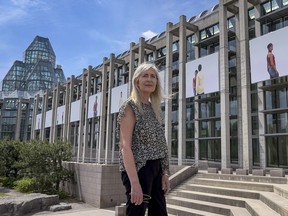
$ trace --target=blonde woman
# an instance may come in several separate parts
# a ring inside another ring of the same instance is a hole
[[[146,63],[139,65],[133,76],[132,91],[130,96],[120,108],[118,118],[118,132],[120,140],[120,168],[123,185],[125,186],[127,199],[127,207],[126,216],[144,216],[148,206],[148,215],[153,216],[167,216],[165,196],[170,191],[168,149],[160,116],[161,110],[160,104],[162,99],[161,86],[158,71],[154,64]]]

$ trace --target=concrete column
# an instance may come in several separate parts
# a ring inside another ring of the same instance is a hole
[[[265,134],[265,116],[263,112],[260,111],[263,111],[265,107],[264,106],[265,101],[264,92],[261,88],[263,86],[263,82],[259,82],[257,88],[258,92],[258,113],[259,131],[259,142],[260,160],[260,168],[265,170],[266,168],[267,161],[266,154],[266,141],[265,136],[262,135]]]
[[[259,5],[254,6],[255,10],[255,36],[258,37],[262,36],[261,35],[261,23],[257,21],[256,20],[257,19],[261,16],[261,4],[257,4]]]
[[[157,57],[157,52],[156,48],[153,52],[153,61],[155,61]],[[167,28],[167,27],[166,26],[166,28]]]
[[[24,117],[25,121],[23,122],[25,122],[23,136],[23,140],[25,141],[29,138],[27,137],[28,133],[28,128],[30,116],[30,106],[31,100],[29,99],[24,100],[27,102],[25,102],[26,104],[26,115]],[[31,130],[30,133],[32,132],[32,127],[29,129]],[[21,133],[20,136],[21,138]],[[31,120],[32,122],[32,119]]]
[[[139,40],[139,54],[138,63],[140,64],[144,62],[145,58],[145,49],[144,44],[145,46],[145,40],[142,36]]]
[[[173,26],[172,22],[168,22],[166,26],[166,64],[165,77],[164,75],[165,82],[163,83],[166,96],[167,95],[172,95],[172,60],[173,54],[172,52],[173,36],[170,30]],[[172,121],[172,99],[168,99],[170,100],[165,100],[165,135],[168,146],[169,159],[171,156],[171,151],[172,133],[172,129],[171,125]]]
[[[239,1],[239,12],[240,34],[240,41],[241,75],[241,86],[242,118],[242,125],[243,135],[242,133],[243,140],[242,138],[243,143],[241,144],[243,147],[243,169],[247,169],[252,172],[252,138],[251,115],[251,92],[250,87],[251,83],[250,76],[251,76],[250,71],[250,66],[249,43],[249,39],[247,30],[248,26],[248,12],[247,1]]]
[[[48,98],[48,91],[47,89],[43,96],[42,107],[42,118],[41,125],[40,134],[40,138],[43,142],[45,139],[45,130],[46,114],[47,110]]]
[[[66,91],[65,108],[64,125],[64,137],[66,141],[70,142],[71,126],[70,122],[71,116],[71,104],[73,101],[73,95],[74,81],[75,77],[72,75],[69,81],[67,82],[66,87]]]
[[[234,16],[236,17],[235,18],[236,32],[235,30],[236,36],[236,68],[237,90],[237,123],[238,129],[237,127],[238,143],[238,164],[240,168],[244,168],[242,167],[243,163],[243,148],[242,144],[243,142],[243,138],[242,133],[243,135],[242,126],[242,111],[241,88],[241,60],[240,55],[241,57],[240,46],[240,39],[239,37],[240,33],[239,14],[238,14]]]
[[[53,88],[52,93],[52,103],[51,112],[52,110],[51,115],[51,119],[52,117],[51,124],[49,134],[49,142],[52,143],[53,141],[54,124],[54,118],[55,120],[54,116],[55,112],[54,114],[55,100],[55,96],[56,98],[55,92],[55,88]]]
[[[94,77],[93,80],[93,90],[92,94],[96,94],[97,92],[97,88],[96,77]]]
[[[186,49],[187,45],[186,32],[186,16],[182,15],[181,17],[180,15],[179,38],[179,101],[178,122],[178,165],[182,165],[182,161],[186,154],[186,70],[187,54]]]
[[[57,135],[57,110],[59,99],[59,85],[57,85],[53,90],[52,107],[52,121],[51,125],[50,134],[49,142],[53,143],[54,142],[55,142]]]
[[[227,9],[224,5],[225,0],[219,0],[219,25],[220,33],[219,57],[220,89],[221,116],[221,168],[230,168],[230,130],[229,109],[229,80],[228,57],[228,44],[227,21]]]
[[[69,108],[70,98],[69,99],[70,94],[70,90],[69,89],[70,85],[69,81],[67,81],[65,87],[65,98],[64,105],[65,109],[64,114],[64,121],[62,127],[62,131],[61,138],[66,141],[68,141],[67,138],[67,131],[69,124],[67,124],[67,119],[68,115],[67,115]],[[71,83],[71,78],[70,81]],[[70,118],[70,115],[69,116]]]
[[[200,57],[200,48],[198,46],[194,46],[195,58],[196,59]],[[201,42],[200,41],[200,34],[199,29],[196,33],[195,31],[195,43]]]
[[[194,150],[195,164],[198,165],[199,165],[199,159],[200,161],[199,155],[200,151],[199,146],[199,136],[200,132],[199,121],[196,120],[200,118],[199,102],[195,100],[199,99],[198,98],[198,96],[195,96],[194,105],[194,139]]]
[[[111,158],[111,146],[112,128],[112,119],[111,108],[112,90],[114,81],[115,59],[115,54],[110,54],[110,67],[109,78],[109,82],[107,90],[108,90],[107,103],[107,110],[106,133],[106,137],[105,160],[105,164],[108,164],[108,159]]]
[[[79,127],[78,134],[79,132],[78,139],[78,145],[77,158],[77,162],[84,162],[82,155],[83,155],[83,139],[84,131],[85,113],[85,109],[86,105],[85,103],[86,97],[85,93],[86,89],[87,77],[85,74],[86,69],[83,69],[82,76],[81,96],[80,101],[80,114]]]
[[[16,120],[16,125],[15,136],[15,140],[19,140],[20,138],[20,130],[22,115],[22,98],[19,98],[18,101],[18,106]]]
[[[89,154],[88,144],[89,140],[88,134],[89,132],[89,121],[88,117],[89,107],[90,100],[89,102],[89,97],[91,93],[91,75],[93,71],[92,67],[90,64],[88,68],[88,73],[86,77],[87,81],[86,79],[87,86],[86,84],[86,89],[85,93],[83,91],[82,93],[83,97],[85,95],[85,101],[86,99],[85,108],[84,123],[83,134],[84,132],[83,143],[83,148],[82,157],[82,161],[86,161],[85,160]],[[91,102],[92,104],[92,101]],[[91,139],[90,140],[91,142]]]
[[[0,115],[0,139],[3,139],[4,138],[2,134],[2,130],[3,120],[3,115]],[[2,98],[0,101],[0,111],[2,114],[4,109],[5,111],[5,106],[4,101]]]
[[[38,111],[39,101],[39,95],[38,93],[35,97],[34,95],[34,103],[32,116],[31,129],[31,139],[36,139],[36,132],[35,134],[36,123]]]
[[[92,118],[91,121],[91,127],[90,142],[91,142],[90,149],[90,156],[89,154],[90,160],[94,161],[93,160],[93,147],[95,140],[95,118]]]
[[[128,92],[129,96],[132,90],[132,80],[134,73],[135,69],[134,66],[135,56],[135,52],[133,50],[133,46],[134,48],[135,44],[136,43],[132,42],[130,44],[130,49],[129,64],[129,75],[128,90]]]
[[[115,159],[115,154],[116,138],[116,130],[117,118],[117,114],[115,113],[113,114],[112,115],[113,119],[112,120],[112,129],[113,127],[112,136],[112,142],[111,140],[112,146],[112,151],[111,164],[113,164]]]
[[[96,157],[98,163],[101,163],[102,152],[104,148],[105,138],[105,129],[106,123],[105,125],[106,119],[106,103],[107,97],[106,99],[107,83],[107,66],[105,63],[107,60],[106,56],[104,59],[103,57],[103,66],[102,71],[103,69],[102,76],[102,83],[101,102],[100,118],[99,137],[99,142],[97,150],[98,150],[98,155],[96,150],[97,157],[97,159]]]
[[[55,88],[53,88],[52,93],[52,105],[51,109],[52,113],[51,111],[52,114],[51,119],[52,117],[51,123],[49,137],[49,142],[52,143],[53,141],[54,128],[55,126],[54,122],[55,118],[54,119],[55,114],[54,110],[55,106],[55,96],[56,98]]]
[[[76,151],[77,137],[78,136],[80,135],[78,134],[79,132],[77,129],[77,123],[72,123],[74,124],[75,124],[75,125],[73,129],[74,138],[73,139],[73,145],[72,154],[74,158],[76,155],[76,160],[77,158]]]

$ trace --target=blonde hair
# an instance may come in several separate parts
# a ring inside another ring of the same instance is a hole
[[[161,82],[160,81],[159,72],[157,68],[154,64],[145,62],[139,65],[134,73],[132,80],[132,89],[130,97],[135,104],[138,108],[141,114],[143,114],[144,113],[141,102],[141,97],[140,90],[138,87],[137,83],[142,73],[150,69],[154,69],[157,80],[155,91],[151,93],[150,98],[149,97],[152,107],[152,108],[158,120],[161,121],[161,101],[164,97],[162,94]]]

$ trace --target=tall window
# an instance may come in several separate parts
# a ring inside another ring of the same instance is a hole
[[[288,166],[288,156],[287,158],[288,150],[288,136],[283,136],[277,137],[273,136],[275,137],[267,137],[266,139],[267,159],[267,166],[270,167],[280,167],[287,168]]]
[[[187,37],[187,61],[190,61],[195,59],[195,46],[194,46],[196,41],[196,37],[194,34]]]
[[[249,9],[248,12],[248,25],[249,39],[251,39],[255,37],[255,9],[253,8],[251,9]]]

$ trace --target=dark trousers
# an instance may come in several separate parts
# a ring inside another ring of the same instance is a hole
[[[140,205],[134,205],[131,201],[130,192],[131,194],[131,185],[128,176],[126,172],[121,172],[121,176],[124,187],[125,185],[127,200],[126,207],[126,216],[144,216],[148,206],[148,216],[167,216],[166,203],[164,192],[162,189],[162,174],[160,160],[151,160],[147,161],[146,165],[138,171],[138,176],[143,193],[144,194],[148,195],[152,198],[146,202],[144,202]]]

